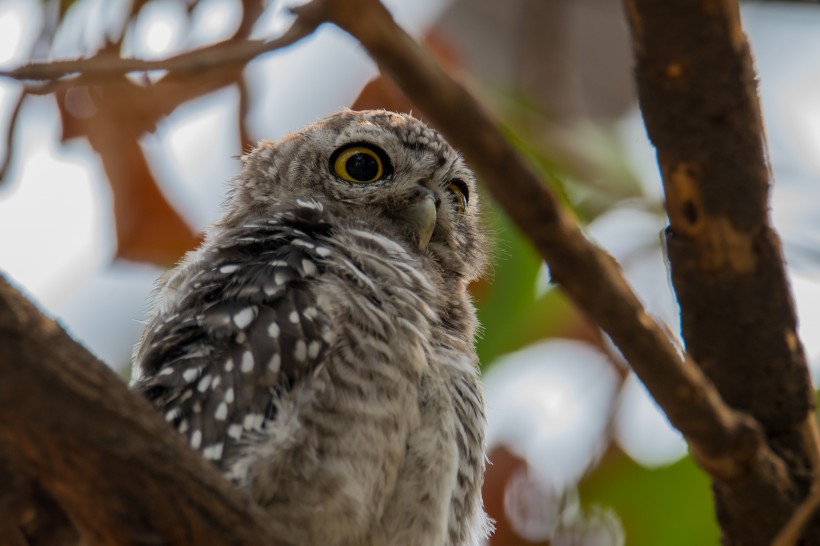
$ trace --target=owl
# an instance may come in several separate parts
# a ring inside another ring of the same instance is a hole
[[[410,116],[383,111],[343,110],[278,141],[265,141],[242,159],[242,171],[232,182],[223,216],[207,231],[205,241],[159,281],[153,313],[135,353],[133,389],[148,398],[188,441],[267,512],[284,545],[474,545],[488,530],[481,499],[485,419],[474,345],[477,318],[466,286],[480,275],[485,259],[485,238],[480,227],[478,197],[473,174],[440,134]]]

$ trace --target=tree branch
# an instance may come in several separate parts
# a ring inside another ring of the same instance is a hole
[[[266,522],[265,514],[219,475],[215,468],[192,450],[146,401],[130,393],[119,378],[67,335],[56,323],[45,317],[0,276],[0,463],[17,460],[66,514],[88,544],[123,545],[157,543],[179,545],[224,544],[277,545],[275,533]]]
[[[12,70],[0,71],[0,76],[20,80],[53,81],[62,80],[68,76],[79,74],[83,76],[83,84],[88,84],[89,79],[102,79],[122,76],[132,72],[143,72],[159,70],[181,73],[201,72],[229,65],[241,65],[263,54],[291,45],[312,33],[315,29],[308,20],[298,19],[280,37],[264,40],[228,40],[158,60],[147,60],[123,58],[106,51],[90,58],[30,63]]]
[[[675,287],[681,301],[683,330],[688,350],[732,406],[746,411],[763,423],[768,434],[779,434],[798,427],[811,407],[812,394],[805,357],[796,332],[796,320],[782,258],[780,240],[770,225],[768,215],[769,174],[752,61],[740,23],[736,2],[722,1],[708,7],[683,0],[627,0],[638,62],[637,73],[641,103],[649,135],[657,149],[658,160],[663,177],[670,220],[667,242]],[[740,374],[751,376],[756,395],[748,396],[745,382],[736,381]]]
[[[640,101],[649,136],[656,147],[670,221],[667,244],[673,282],[681,306],[682,328],[687,350],[714,383],[724,401],[760,421],[771,447],[789,464],[794,496],[804,495],[817,468],[816,427],[812,414],[812,391],[804,351],[796,332],[796,317],[785,270],[780,241],[768,218],[770,175],[751,55],[742,29],[736,0],[702,3],[683,0],[625,0],[637,58],[636,70]],[[771,517],[771,506],[739,495],[738,491],[718,485],[717,500],[722,527],[732,539],[744,544],[768,544],[782,523]]]
[[[15,146],[14,135],[20,115],[21,110],[27,94],[23,89],[15,102],[15,104],[11,111],[8,124],[6,130],[5,139],[6,145],[5,154],[0,164],[0,186],[4,181],[9,167],[10,167],[12,159],[14,155]]]

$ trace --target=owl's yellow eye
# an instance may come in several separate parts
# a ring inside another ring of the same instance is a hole
[[[455,179],[450,182],[447,187],[447,191],[451,195],[457,214],[463,215],[466,209],[468,201],[468,189],[465,183],[461,180]]]
[[[372,183],[382,178],[387,173],[381,151],[362,145],[353,145],[334,154],[335,158],[331,160],[331,166],[334,174],[347,181],[362,184]]]

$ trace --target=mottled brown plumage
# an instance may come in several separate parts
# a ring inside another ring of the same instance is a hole
[[[473,176],[442,136],[409,116],[380,111],[341,111],[277,142],[265,142],[244,158],[242,172],[235,178],[224,216],[209,230],[206,242],[166,276],[158,288],[156,308],[136,353],[134,388],[148,397],[189,441],[268,512],[286,545],[475,545],[487,530],[480,494],[484,465],[484,414],[473,343],[476,316],[465,287],[480,274],[484,261],[484,241],[478,222],[478,201]]]

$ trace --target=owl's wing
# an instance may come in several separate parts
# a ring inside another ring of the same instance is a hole
[[[269,421],[276,419],[278,396],[310,375],[326,358],[332,334],[327,316],[319,312],[311,284],[321,272],[321,260],[329,251],[316,241],[330,230],[320,203],[304,200],[297,208],[280,211],[266,218],[249,221],[227,233],[208,247],[191,276],[180,283],[178,305],[153,319],[138,354],[137,365],[143,372],[133,387],[148,398],[164,413],[166,420],[187,436],[193,448],[200,449],[205,457],[219,463],[244,435],[262,430]]]

